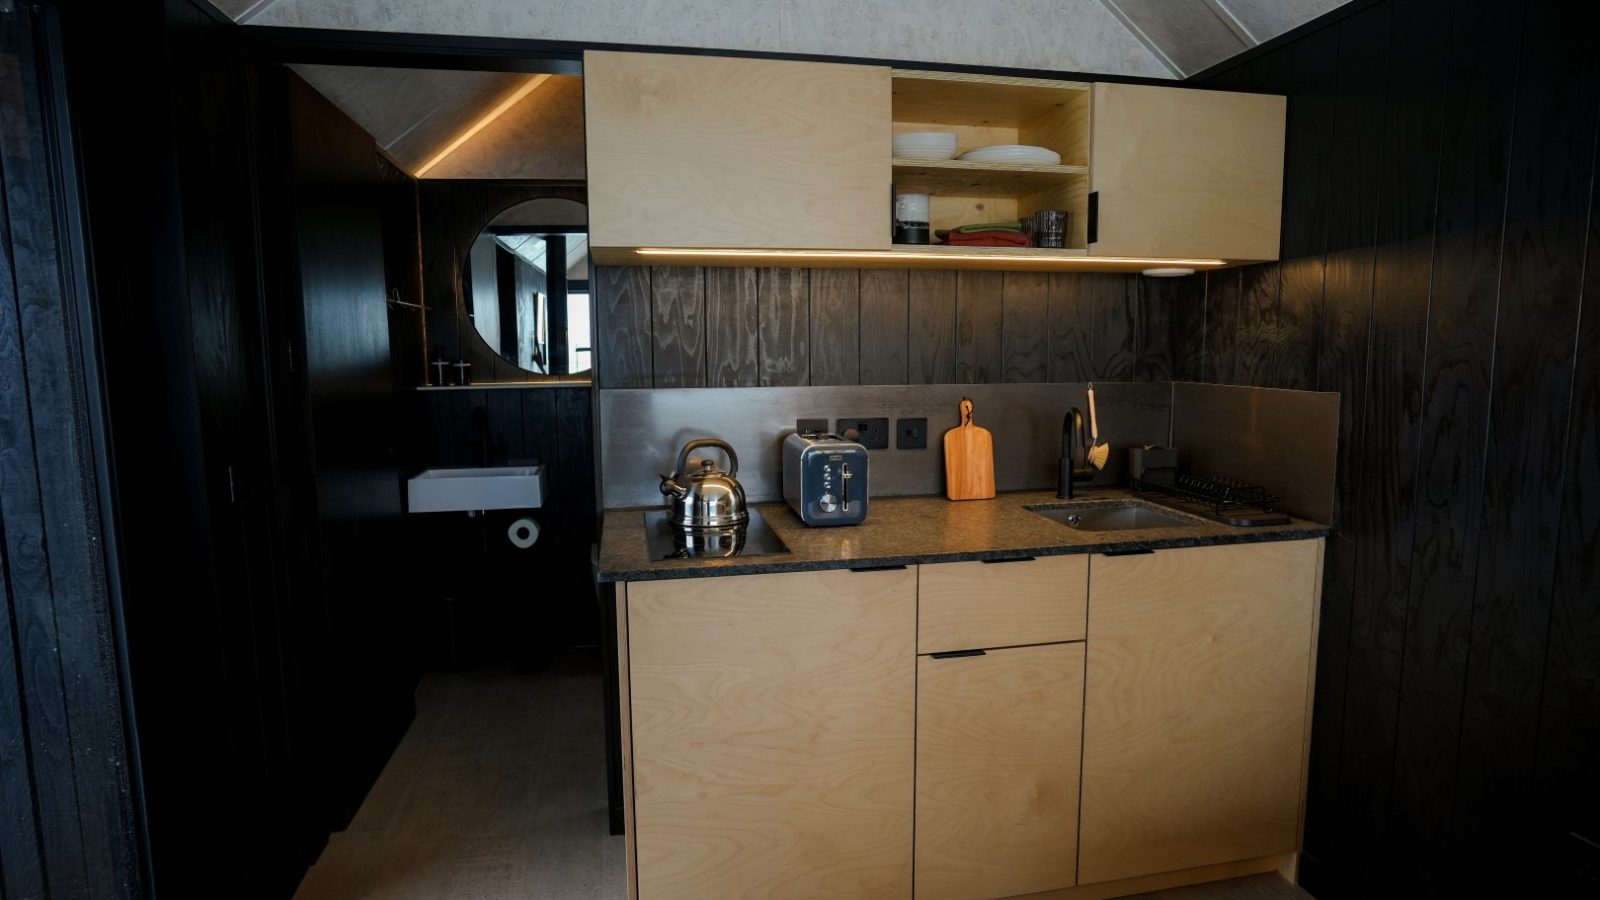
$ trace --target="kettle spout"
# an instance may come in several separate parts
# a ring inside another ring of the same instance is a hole
[[[659,488],[660,492],[664,495],[673,497],[677,499],[682,499],[687,496],[688,491],[686,487],[678,484],[671,475],[662,474]]]

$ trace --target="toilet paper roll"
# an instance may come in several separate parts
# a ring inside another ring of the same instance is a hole
[[[514,546],[520,549],[527,549],[533,546],[538,538],[540,529],[538,523],[527,517],[523,517],[514,521],[510,526],[507,533],[510,541]]]

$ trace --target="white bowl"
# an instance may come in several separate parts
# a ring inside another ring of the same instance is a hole
[[[894,136],[892,142],[892,154],[898,158],[925,159],[949,159],[954,157],[957,147],[957,137],[954,133],[944,132],[913,132]]]

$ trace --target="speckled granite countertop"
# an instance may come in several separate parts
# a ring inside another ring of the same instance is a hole
[[[1325,525],[1296,518],[1286,525],[1245,528],[1214,523],[1168,510],[1167,514],[1193,521],[1192,525],[1124,531],[1082,531],[1030,512],[1026,506],[1110,505],[1136,498],[1130,491],[1115,489],[1083,492],[1072,501],[1058,500],[1052,490],[1000,494],[994,500],[953,502],[940,497],[873,498],[866,521],[859,526],[806,527],[784,502],[753,504],[791,552],[784,554],[726,558],[653,560],[647,551],[643,509],[618,509],[605,511],[600,550],[600,580],[605,582],[653,580],[743,574],[757,574],[1086,553],[1113,550],[1137,550],[1324,537],[1330,529]]]

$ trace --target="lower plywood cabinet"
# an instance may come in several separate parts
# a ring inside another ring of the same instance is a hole
[[[631,896],[642,900],[892,898],[983,900],[1038,895],[1039,900],[1093,900],[1264,871],[1292,871],[1299,845],[1322,540],[1295,540],[1087,557],[1005,567],[924,566],[921,581],[925,646],[952,650],[918,656],[919,570],[833,571],[631,583],[619,591],[619,657]],[[967,650],[979,638],[1022,642],[1034,633],[1057,642]],[[1087,638],[1082,636],[1085,575],[1088,587]]]
[[[918,661],[915,885],[917,900],[987,900],[1072,886],[1076,870],[1084,647],[1082,642],[981,651],[982,655],[922,656]]]
[[[1297,851],[1322,541],[1305,540],[1156,551],[1146,555],[1092,557],[1090,569],[1079,881],[1086,884]]]
[[[628,690],[636,864],[635,896],[649,900],[724,898],[867,899],[911,897],[915,688],[916,570],[838,571],[631,583],[626,589]]]

